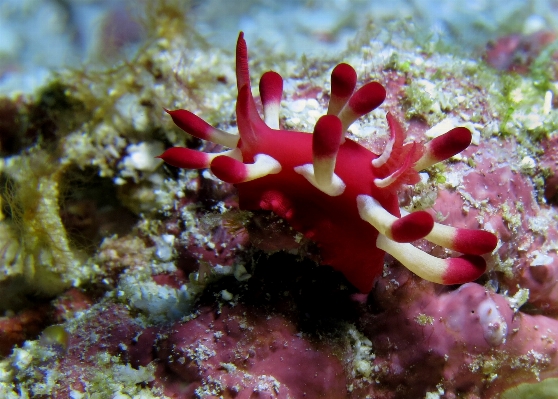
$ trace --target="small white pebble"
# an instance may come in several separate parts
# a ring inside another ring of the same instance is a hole
[[[148,143],[144,142],[137,144],[130,144],[126,149],[129,155],[124,158],[123,163],[127,168],[143,171],[154,171],[163,161],[156,157],[164,151],[164,147],[162,143],[158,141]]]
[[[303,99],[299,99],[292,102],[288,105],[288,107],[291,112],[298,113],[302,112],[305,109],[307,105],[307,100]]]
[[[220,293],[222,298],[223,299],[227,301],[228,301],[232,300],[234,296],[230,292],[226,290],[222,290]]]

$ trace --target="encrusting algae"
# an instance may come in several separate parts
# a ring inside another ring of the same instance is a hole
[[[1,223],[2,235],[6,238],[2,255],[4,267],[3,280],[9,284],[9,280],[21,278],[20,282],[37,292],[47,295],[56,295],[71,286],[79,286],[81,281],[91,279],[90,273],[80,266],[85,259],[72,249],[64,226],[60,217],[59,196],[59,184],[64,168],[58,165],[52,154],[37,149],[28,154],[13,156],[3,161],[1,169],[6,184],[3,195],[4,209],[9,209],[9,215],[4,215]],[[3,297],[1,302],[4,308],[10,302],[8,298]]]
[[[355,66],[359,87],[375,79],[388,88],[385,103],[351,125],[346,137],[379,154],[390,139],[385,114],[389,111],[402,122],[412,140],[423,143],[459,125],[472,131],[472,145],[447,161],[418,173],[419,182],[398,192],[399,205],[408,212],[433,208],[429,217],[444,224],[494,233],[499,240],[495,251],[484,256],[489,271],[478,280],[459,286],[442,287],[418,278],[390,257],[381,265],[369,295],[362,294],[341,274],[323,265],[315,244],[268,211],[239,212],[236,189],[206,171],[187,171],[165,165],[156,156],[175,145],[214,154],[223,150],[221,146],[188,137],[173,125],[164,109],[188,108],[221,130],[237,132],[234,55],[211,47],[193,31],[179,2],[150,2],[150,16],[145,22],[148,38],[136,56],[104,70],[90,67],[58,72],[36,96],[0,100],[0,114],[6,134],[0,138],[0,307],[4,312],[0,326],[0,397],[12,399],[46,395],[53,397],[233,397],[254,392],[274,398],[296,397],[303,392],[312,397],[362,398],[383,396],[436,398],[466,394],[484,398],[554,391],[558,374],[558,256],[558,213],[552,191],[558,163],[554,77],[543,53],[536,63],[536,76],[495,71],[482,62],[436,52],[433,42],[423,46],[383,29],[369,29],[343,54],[331,59],[289,59],[252,44],[250,68],[256,76],[273,67],[285,77],[279,124],[284,130],[309,131],[326,110],[331,90],[329,80],[333,66],[343,61]],[[418,249],[442,259],[458,255],[453,251],[417,241]],[[254,89],[255,105],[260,103],[259,93]]]
[[[87,257],[91,243],[86,243],[84,248],[75,245],[80,237],[72,237],[67,225],[69,204],[65,202],[68,186],[76,178],[97,185],[96,175],[109,180],[116,193],[118,205],[127,214],[126,208],[135,213],[157,213],[159,209],[167,207],[171,197],[165,198],[165,189],[158,191],[165,184],[160,173],[153,173],[162,162],[154,158],[162,151],[164,141],[174,138],[175,133],[159,124],[161,108],[157,105],[174,96],[162,84],[163,73],[171,80],[177,80],[166,61],[167,38],[161,37],[135,59],[105,71],[89,69],[60,72],[49,85],[39,93],[35,103],[22,100],[5,100],[0,104],[8,111],[2,114],[3,118],[14,118],[15,124],[4,126],[2,148],[5,157],[0,162],[0,177],[2,181],[2,219],[1,223],[3,271],[0,276],[1,295],[0,308],[14,310],[20,306],[21,297],[28,293],[50,296],[55,295],[72,286],[77,287],[89,282],[101,272]],[[179,9],[164,2],[153,8],[174,21],[164,33],[167,37],[185,24],[172,17],[181,13]],[[95,191],[94,187],[87,191],[93,201],[105,202],[107,184]],[[80,216],[85,219],[98,216],[98,209]],[[111,230],[101,232],[105,237],[110,236]],[[124,217],[124,223],[130,224],[129,217]]]

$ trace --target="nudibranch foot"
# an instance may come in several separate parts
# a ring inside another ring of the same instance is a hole
[[[425,144],[415,142],[405,143],[406,133],[395,117],[388,111],[389,138],[381,154],[375,154],[346,136],[347,129],[355,120],[380,106],[386,97],[386,91],[379,82],[368,82],[356,90],[357,78],[355,70],[348,64],[338,64],[331,73],[331,94],[327,113],[318,120],[312,134],[280,129],[279,114],[284,80],[275,72],[265,72],[259,82],[260,96],[264,117],[260,117],[251,91],[246,43],[240,32],[236,52],[237,96],[236,115],[239,134],[233,134],[217,129],[187,110],[167,111],[177,126],[193,136],[231,149],[220,153],[210,154],[186,148],[170,148],[159,157],[175,167],[197,169],[210,168],[215,176],[236,186],[239,194],[239,208],[249,210],[271,210],[284,219],[295,229],[318,244],[323,262],[340,271],[362,292],[370,292],[376,278],[382,271],[386,251],[420,277],[441,284],[459,284],[477,279],[486,270],[486,262],[481,255],[492,252],[497,244],[497,236],[485,231],[454,228],[435,223],[431,215],[424,211],[409,213],[400,210],[397,193],[404,184],[415,184],[420,180],[418,172],[461,152],[471,144],[471,132],[463,127],[457,127]],[[465,255],[455,258],[440,259],[422,251],[409,243],[422,238]]]

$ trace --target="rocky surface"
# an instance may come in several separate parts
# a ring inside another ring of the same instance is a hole
[[[370,296],[359,294],[340,274],[320,264],[315,247],[271,213],[238,211],[234,187],[217,181],[208,171],[179,171],[153,158],[169,146],[182,145],[200,149],[201,144],[176,130],[162,108],[187,108],[222,129],[234,131],[235,82],[233,53],[208,47],[171,8],[160,8],[154,16],[160,29],[149,32],[153,38],[133,59],[106,70],[79,69],[60,72],[33,95],[1,99],[0,178],[1,217],[0,330],[0,396],[8,398],[45,397],[199,397],[222,397],[457,398],[529,397],[529,393],[553,395],[558,374],[556,348],[558,296],[557,274],[556,141],[557,118],[553,53],[542,51],[535,58],[537,67],[521,75],[498,71],[482,62],[436,51],[436,42],[425,42],[382,28],[361,35],[358,44],[332,58],[284,59],[257,45],[250,45],[254,76],[273,67],[286,78],[281,123],[285,128],[307,131],[325,111],[331,67],[342,61],[352,64],[365,82],[378,79],[388,90],[387,103],[351,127],[351,137],[377,152],[386,142],[385,114],[388,110],[404,121],[411,137],[422,141],[459,124],[473,130],[474,145],[460,155],[421,174],[422,182],[400,195],[400,204],[408,210],[432,208],[436,220],[457,227],[483,228],[498,234],[499,248],[486,257],[490,271],[476,282],[450,288],[422,281],[389,258]],[[449,252],[420,241],[419,247],[444,258]]]

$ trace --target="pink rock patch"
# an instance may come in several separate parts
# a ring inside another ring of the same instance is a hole
[[[223,307],[220,313],[204,307],[197,318],[162,332],[165,337],[156,344],[157,356],[164,364],[158,371],[165,370],[156,384],[162,384],[166,395],[173,397],[190,397],[196,393],[213,390],[217,396],[240,399],[257,398],[346,398],[346,378],[341,362],[325,344],[314,344],[300,335],[291,322],[279,315],[260,315],[241,307]]]

